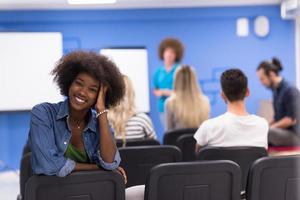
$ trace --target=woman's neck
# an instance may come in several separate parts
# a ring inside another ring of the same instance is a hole
[[[69,110],[69,116],[72,120],[73,121],[78,122],[76,123],[82,122],[86,119],[88,112],[88,110],[83,111],[79,111],[75,110],[70,107]]]
[[[164,65],[165,63],[165,67],[167,71],[171,70],[172,66],[173,68],[174,63],[169,63],[165,62]]]
[[[247,111],[245,103],[242,99],[241,101],[229,102],[228,103],[228,109],[227,107],[228,112],[238,115],[249,115],[249,113]]]

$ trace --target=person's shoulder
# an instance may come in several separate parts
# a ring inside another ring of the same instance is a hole
[[[42,103],[40,103],[34,106],[31,111],[33,113],[37,113],[46,112],[46,113],[55,111],[58,112],[59,108],[62,106],[63,102],[54,103],[44,102]]]
[[[226,113],[221,115],[220,115],[216,117],[209,119],[203,122],[200,126],[201,127],[205,129],[212,129],[217,127],[225,123],[224,122],[224,121],[226,117]]]
[[[139,112],[137,113],[134,115],[133,115],[132,119],[138,119],[151,120],[151,118],[145,113],[143,112]]]
[[[201,100],[207,104],[211,103],[210,102],[209,98],[207,98],[209,97],[203,94],[201,94],[200,97]]]
[[[254,114],[251,115],[251,116],[254,121],[255,121],[257,125],[261,125],[265,127],[268,127],[269,126],[267,120],[264,118]]]
[[[172,103],[173,101],[174,103],[175,97],[176,96],[172,95],[166,99],[165,102],[165,107],[170,107]]]
[[[289,96],[289,94],[293,95],[298,94],[299,96],[300,92],[299,89],[293,85],[289,84],[289,85],[286,90],[286,92]]]
[[[207,120],[208,123],[213,124],[217,124],[223,121],[228,118],[228,113],[223,113],[225,114],[222,114],[213,118]]]
[[[31,109],[34,110],[43,110],[52,109],[58,107],[61,102],[57,103],[42,102],[44,103],[40,103],[36,105]]]

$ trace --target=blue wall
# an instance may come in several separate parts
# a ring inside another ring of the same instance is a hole
[[[150,80],[157,66],[161,65],[157,55],[157,48],[161,40],[168,36],[179,37],[186,46],[186,53],[183,63],[192,64],[196,68],[199,79],[205,93],[210,97],[212,105],[212,117],[225,112],[226,106],[219,97],[219,90],[218,77],[223,70],[230,67],[238,67],[244,70],[249,77],[251,96],[248,100],[249,111],[255,113],[259,99],[270,98],[270,93],[260,85],[255,75],[255,68],[261,60],[275,56],[281,58],[285,68],[283,74],[290,82],[295,83],[295,64],[294,25],[293,21],[285,21],[280,19],[280,11],[278,6],[260,6],[258,7],[197,8],[189,9],[161,9],[139,10],[67,11],[0,11],[0,31],[51,32],[62,32],[64,49],[65,53],[79,48],[99,51],[102,47],[121,46],[146,46],[149,52],[149,76]],[[21,151],[26,139],[29,127],[29,112],[11,112],[9,113],[0,113],[0,160],[4,160],[11,167],[18,168]],[[253,31],[253,24],[254,18],[259,15],[265,15],[270,19],[271,33],[265,38],[258,38]],[[250,36],[243,38],[236,37],[236,21],[237,17],[247,17],[250,21]],[[163,131],[159,121],[155,97],[151,94],[151,116],[161,140]],[[5,98],[5,94],[1,94],[1,98]]]

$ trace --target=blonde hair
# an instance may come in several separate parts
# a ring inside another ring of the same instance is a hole
[[[127,121],[136,113],[135,98],[135,94],[132,83],[128,76],[124,75],[123,76],[125,83],[125,94],[123,98],[118,105],[110,109],[108,115],[108,119],[110,122],[115,132],[115,137],[118,138],[122,138],[124,144],[126,141],[126,134],[125,129]]]
[[[167,105],[170,111],[173,112],[179,124],[185,128],[194,128],[198,127],[201,123],[209,118],[210,106],[208,98],[203,94],[197,81],[196,75],[194,71],[191,67],[187,65],[183,65],[177,69],[175,73],[174,86],[174,90],[168,101]]]

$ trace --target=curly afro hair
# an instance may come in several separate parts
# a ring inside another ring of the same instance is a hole
[[[176,58],[175,60],[176,62],[180,62],[182,60],[184,53],[184,47],[182,43],[177,39],[173,38],[166,38],[160,43],[158,53],[161,60],[163,60],[163,56],[165,49],[170,48],[174,50],[176,54]]]
[[[108,87],[105,101],[106,103],[106,107],[109,108],[114,106],[118,104],[123,97],[125,93],[125,85],[123,77],[119,70],[113,62],[105,56],[93,52],[79,51],[75,51],[63,56],[58,62],[51,74],[54,75],[54,80],[57,84],[60,89],[60,93],[65,96],[68,96],[69,89],[72,83],[79,73],[86,73],[88,74],[100,82],[100,85],[104,85]]]

